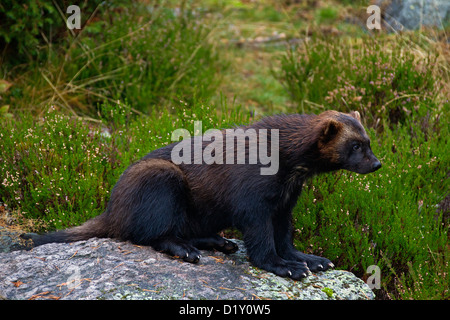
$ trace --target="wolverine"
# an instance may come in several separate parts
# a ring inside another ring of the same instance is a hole
[[[42,235],[27,236],[37,245],[53,242],[73,242],[94,237],[119,239],[141,245],[145,245],[192,263],[197,263],[201,257],[201,250],[217,250],[228,254],[237,251],[237,245],[217,234],[221,231],[231,227],[241,230],[250,261],[254,265],[280,276],[298,279],[306,277],[310,272],[324,271],[335,266],[329,259],[297,251],[293,244],[292,212],[301,193],[304,180],[318,174],[343,169],[362,174],[373,172],[380,168],[381,164],[371,150],[369,138],[361,123],[360,114],[356,111],[345,113],[329,110],[317,115],[297,114],[268,116],[248,126],[239,128],[267,132],[267,143],[271,138],[270,130],[277,130],[278,148],[270,152],[278,152],[278,169],[276,173],[263,175],[260,170],[264,165],[259,162],[209,163],[174,163],[171,158],[173,148],[184,141],[176,142],[151,152],[125,170],[112,190],[105,212],[77,227]],[[236,149],[223,148],[223,157],[227,152],[236,152]],[[227,130],[221,130],[223,135],[227,135]]]

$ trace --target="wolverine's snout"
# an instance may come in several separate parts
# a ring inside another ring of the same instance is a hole
[[[380,161],[376,160],[372,165],[372,172],[376,171],[382,167],[382,163],[381,165]]]

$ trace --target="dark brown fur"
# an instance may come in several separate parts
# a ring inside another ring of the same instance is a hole
[[[242,231],[249,256],[253,264],[279,275],[298,279],[307,275],[309,271],[326,270],[333,265],[328,259],[302,253],[296,250],[292,243],[292,211],[300,194],[304,180],[315,174],[341,169],[346,169],[361,173],[376,171],[381,165],[370,149],[370,142],[360,122],[359,113],[344,114],[334,111],[327,111],[319,115],[279,115],[266,118],[242,129],[279,129],[279,169],[275,175],[260,175],[261,164],[184,164],[176,165],[171,162],[171,152],[176,143],[154,151],[129,167],[122,175],[113,189],[109,203],[104,213],[81,226],[35,238],[36,245],[51,242],[67,242],[86,239],[92,237],[109,237],[132,241],[137,244],[153,246],[157,250],[165,252],[191,262],[197,262],[200,257],[199,249],[214,249],[229,253],[233,252],[238,248],[233,243],[218,236],[217,233],[226,228],[234,227]],[[203,149],[209,143],[203,142]],[[228,150],[224,149],[224,158]]]

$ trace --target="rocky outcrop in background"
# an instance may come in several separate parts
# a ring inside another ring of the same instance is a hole
[[[378,0],[374,2],[382,8],[382,14],[384,17],[384,22],[388,31],[398,31],[406,29],[411,30],[419,29],[421,26],[436,27],[442,28],[445,25],[449,23],[450,15],[450,0]]]
[[[220,299],[374,299],[374,294],[364,282],[349,272],[337,270],[316,273],[300,281],[283,278],[251,266],[247,259],[243,241],[236,240],[241,250],[228,256],[218,252],[202,251],[203,256],[198,264],[185,263],[149,248],[109,239],[93,239],[82,241],[69,244],[47,244],[28,251],[16,251],[0,253],[0,299]]]

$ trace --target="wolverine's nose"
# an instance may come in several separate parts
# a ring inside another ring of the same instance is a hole
[[[381,168],[382,165],[381,164],[379,161],[377,161],[373,163],[372,166],[372,171],[375,171]]]

